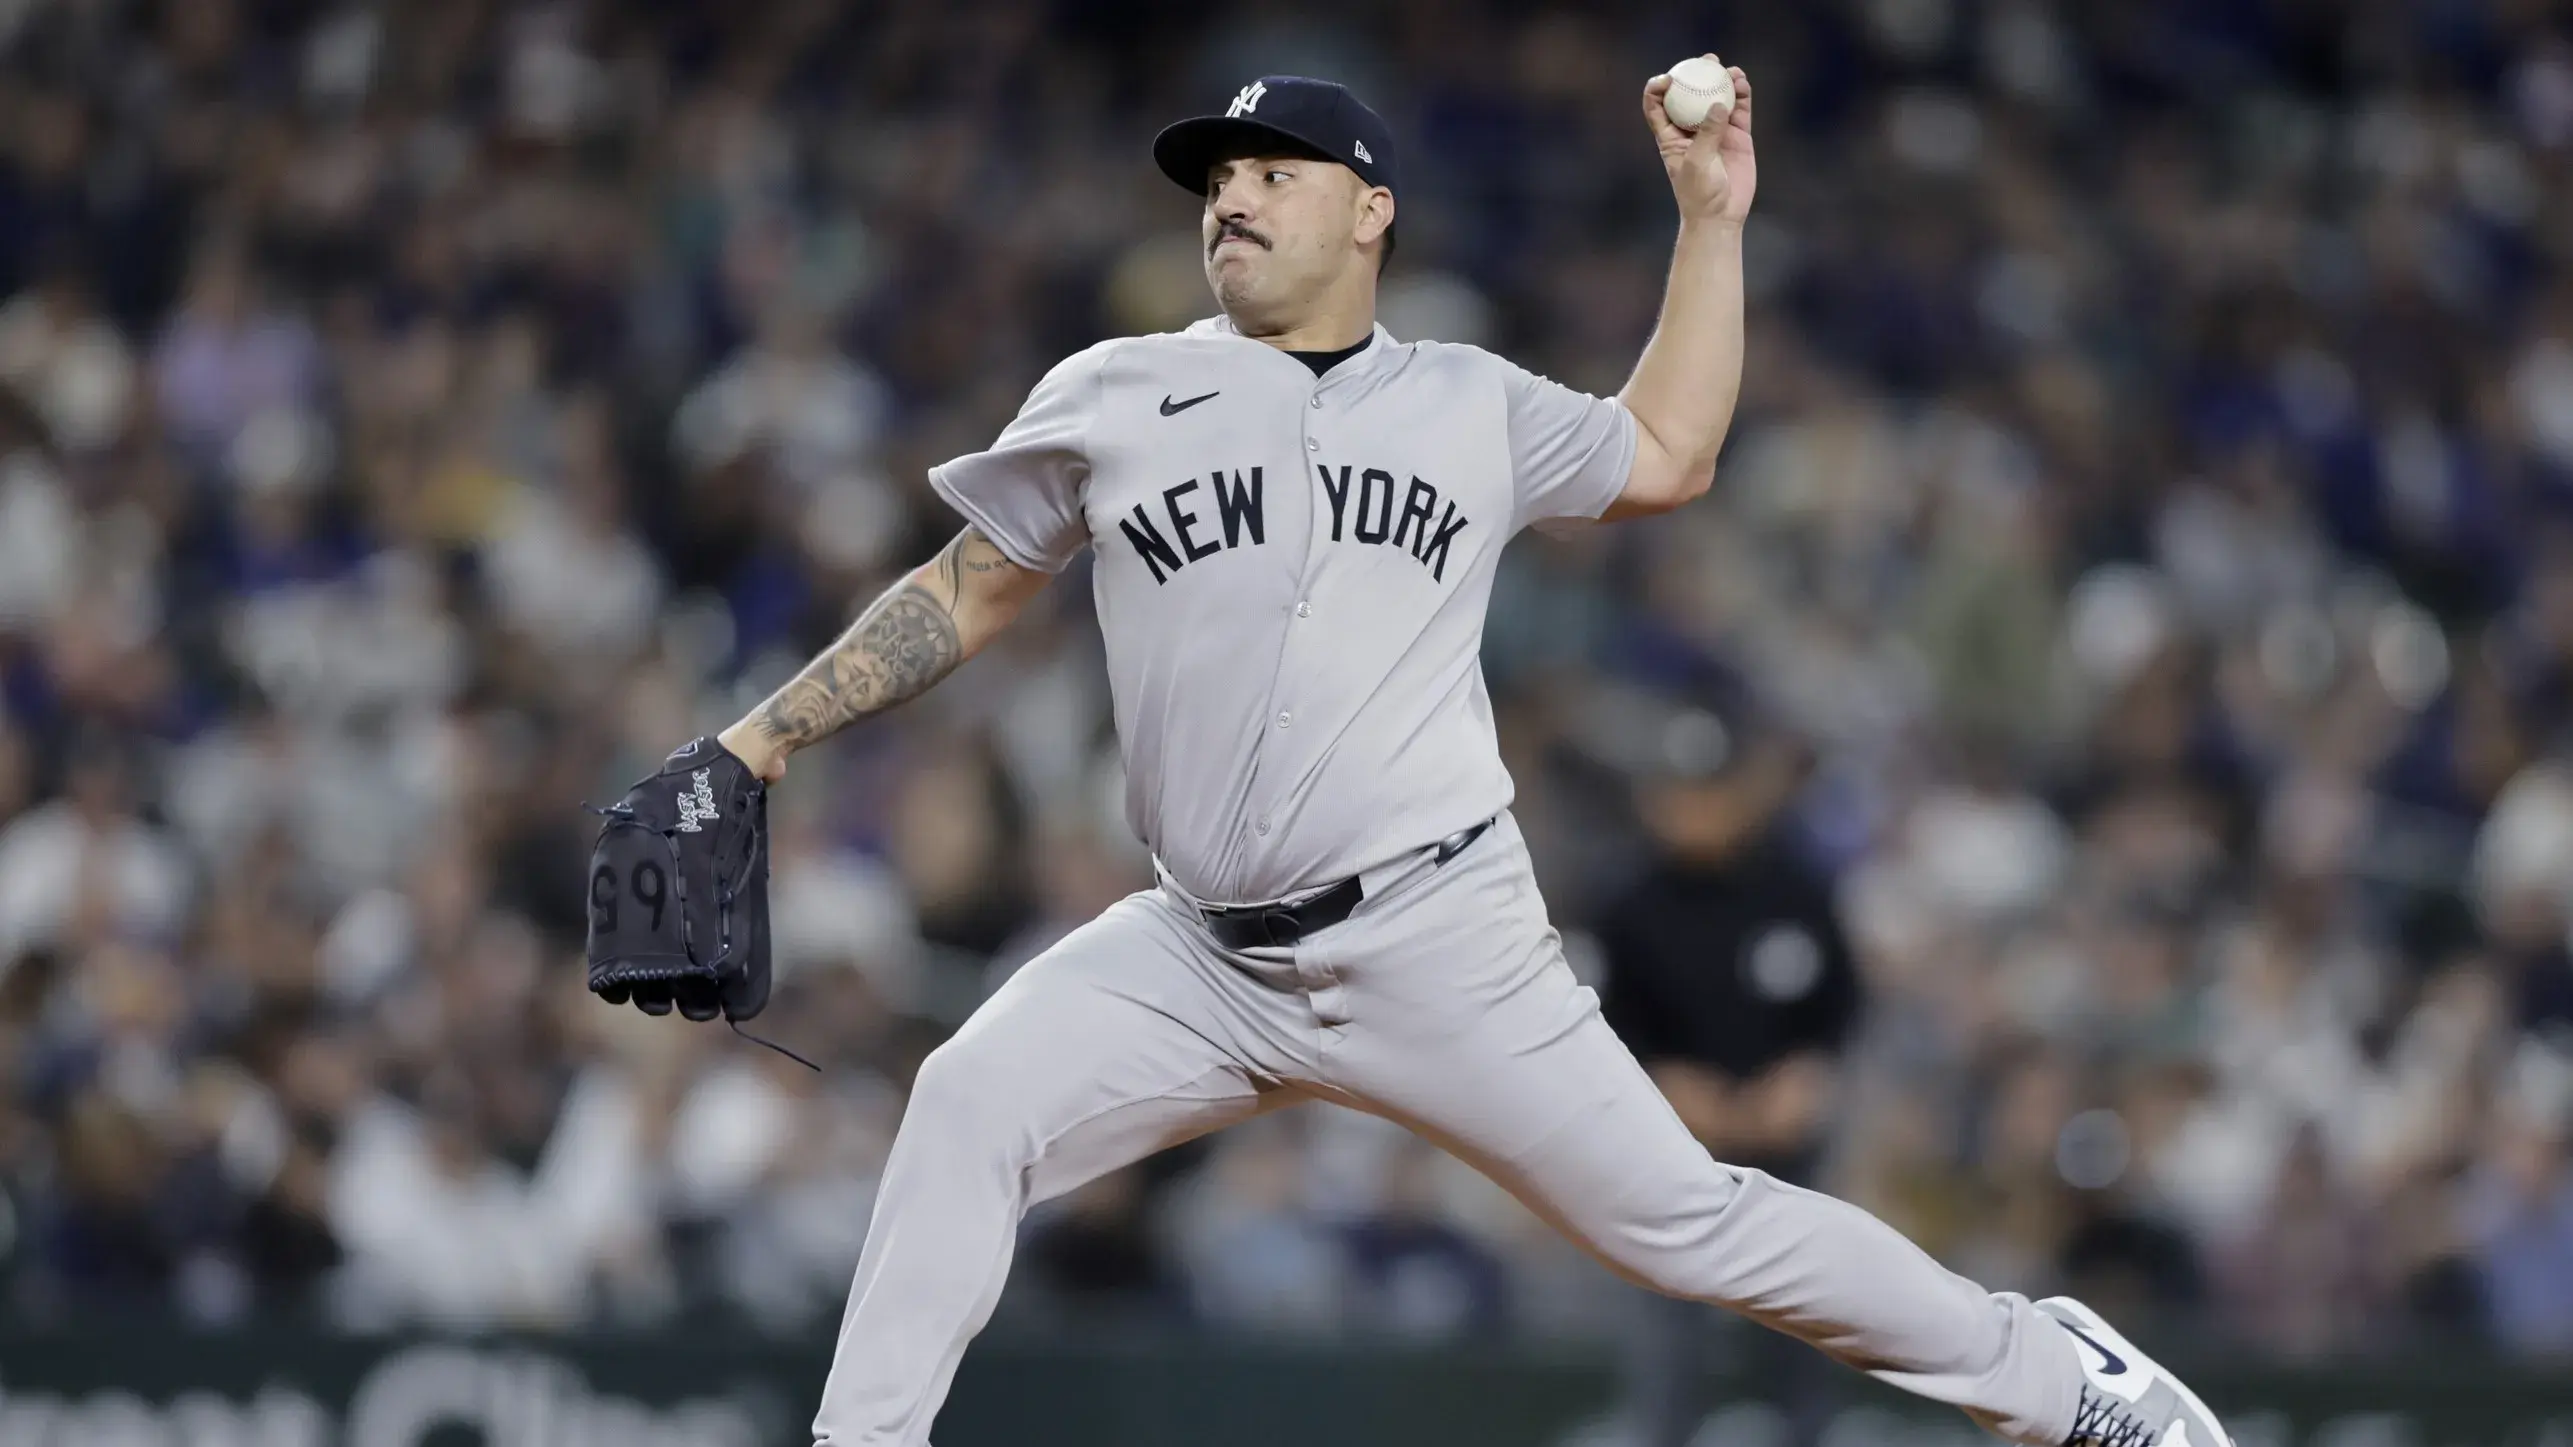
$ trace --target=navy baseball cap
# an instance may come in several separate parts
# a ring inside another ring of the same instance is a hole
[[[1204,196],[1209,168],[1229,150],[1240,145],[1267,146],[1282,140],[1350,167],[1367,184],[1399,192],[1392,134],[1383,119],[1340,84],[1305,77],[1274,75],[1259,78],[1236,93],[1226,113],[1181,120],[1162,129],[1153,143],[1153,157],[1164,174],[1194,195]]]

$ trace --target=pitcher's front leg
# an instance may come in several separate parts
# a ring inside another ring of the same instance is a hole
[[[922,1066],[886,1168],[813,1429],[816,1447],[921,1447],[968,1342],[987,1323],[1000,1295],[1025,1210],[1158,1150],[1297,1098],[1271,1086],[1275,1067],[1220,964],[1199,957],[1200,942],[1157,896],[1139,895],[1123,901],[1025,967]]]

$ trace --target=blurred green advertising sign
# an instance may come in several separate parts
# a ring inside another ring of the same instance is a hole
[[[828,1341],[769,1341],[738,1330],[493,1341],[347,1337],[272,1328],[200,1335],[159,1327],[0,1332],[0,1447],[809,1447],[806,1424],[828,1360]],[[1628,1447],[1610,1411],[1610,1366],[1598,1351],[1126,1340],[1061,1343],[990,1341],[970,1355],[936,1435],[943,1447]],[[2491,1365],[2411,1363],[2396,1366],[2264,1372],[2214,1364],[2196,1374],[2245,1447],[2573,1447],[2573,1375]],[[1985,1440],[1958,1416],[1850,1376],[1823,1432],[1822,1447],[1962,1447]],[[1786,1447],[1786,1421],[1749,1383],[1715,1381],[1697,1447]]]

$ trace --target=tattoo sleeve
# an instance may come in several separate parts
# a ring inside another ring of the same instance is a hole
[[[880,597],[833,643],[763,704],[756,716],[759,728],[770,738],[800,749],[857,721],[921,695],[955,669],[981,640],[959,624],[959,614],[969,612],[974,589],[991,574],[1015,567],[975,528],[967,527],[925,568],[917,569]]]

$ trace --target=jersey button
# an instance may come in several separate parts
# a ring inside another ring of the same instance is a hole
[[[1292,718],[1291,712],[1281,712],[1278,717],[1277,722],[1278,727],[1282,729],[1288,728],[1291,724]]]
[[[1308,438],[1307,445],[1309,451],[1318,451],[1319,445],[1318,439]]]
[[[1258,835],[1265,836],[1270,832],[1270,825],[1268,819],[1260,819],[1255,825],[1255,831]]]
[[[1316,394],[1311,400],[1310,405],[1317,410],[1323,407],[1323,400]]]
[[[1299,601],[1295,610],[1297,616],[1301,618],[1310,618],[1312,611],[1309,601]]]

